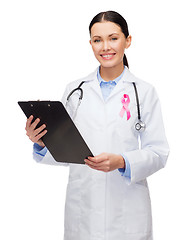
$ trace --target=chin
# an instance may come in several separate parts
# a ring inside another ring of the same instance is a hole
[[[113,68],[118,66],[122,64],[123,63],[123,59],[118,59],[120,60],[117,59],[116,61],[116,59],[108,61],[103,61],[100,59],[102,61],[99,61],[100,65],[104,68]]]
[[[102,64],[100,65],[104,68],[113,68],[119,65],[117,64]]]
[[[101,66],[105,68],[112,68],[118,65],[119,64],[116,64],[110,61],[111,62],[100,62]]]

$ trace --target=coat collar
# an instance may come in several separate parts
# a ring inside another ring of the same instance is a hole
[[[137,80],[137,78],[131,73],[127,67],[125,67],[125,71],[122,77],[119,81],[115,87],[112,91],[110,95],[106,100],[106,101],[113,96],[124,89],[125,89],[125,83],[129,83],[136,82]],[[97,78],[97,74],[98,68],[96,68],[96,70],[85,78],[84,81],[88,82],[90,86],[93,90],[93,91],[97,93],[104,102],[104,100],[102,94],[102,93],[99,82]]]
[[[132,74],[126,66],[125,67],[125,71],[121,79],[120,80],[120,81],[127,82],[135,82],[137,81],[136,77]],[[93,72],[87,76],[84,80],[88,82],[91,81],[97,80],[97,75],[98,67],[97,67],[94,72]]]

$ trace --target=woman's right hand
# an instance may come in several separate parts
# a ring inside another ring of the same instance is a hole
[[[32,124],[33,117],[32,115],[27,119],[26,126],[25,131],[26,129],[26,134],[32,142],[36,143],[42,147],[45,147],[45,145],[41,139],[47,132],[46,127],[46,125],[44,124],[40,126],[40,127],[36,129],[37,124],[41,121],[40,120],[38,117]]]

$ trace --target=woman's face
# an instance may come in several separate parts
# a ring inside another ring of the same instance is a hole
[[[114,67],[120,65],[118,64],[123,64],[123,58],[125,49],[129,47],[131,43],[131,37],[130,35],[127,39],[121,30],[120,26],[112,22],[106,21],[104,22],[96,23],[92,26],[91,31],[91,38],[90,43],[92,47],[94,54],[96,58],[100,63],[102,67]]]

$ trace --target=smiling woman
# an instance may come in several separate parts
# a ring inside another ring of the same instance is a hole
[[[123,67],[123,58],[125,49],[126,49],[130,46],[131,42],[131,36],[125,37],[119,26],[111,22],[106,21],[102,21],[104,22],[97,23],[92,26],[91,31],[91,38],[90,43],[92,47],[95,56],[100,63],[101,65],[101,76],[103,76],[103,68],[120,68],[120,72],[121,71],[119,75],[121,74],[124,68]]]
[[[148,187],[146,178],[165,166],[167,160],[169,149],[164,130],[160,105],[155,89],[149,84],[137,78],[129,71],[125,51],[131,44],[131,39],[125,19],[118,12],[109,11],[100,13],[94,17],[89,26],[90,42],[95,56],[100,64],[95,71],[86,77],[72,82],[67,85],[62,101],[67,110],[92,152],[94,157],[87,157],[84,164],[70,164],[67,158],[65,165],[70,167],[69,180],[66,195],[64,240],[84,240],[88,239],[115,240],[152,240],[152,226],[151,207]],[[42,134],[46,134],[45,125],[37,129],[38,119],[32,122],[32,117],[27,120],[26,129],[28,136],[34,144],[34,157],[36,161],[42,163],[59,164],[54,160],[41,139]],[[142,121],[146,123],[146,131],[139,133],[134,127],[139,118],[139,112],[136,107],[137,103],[133,84],[137,85]],[[83,100],[77,104],[82,94]]]
[[[103,79],[107,81],[112,80],[119,76],[122,72],[125,64],[128,68],[128,63],[126,57],[124,53],[126,49],[130,47],[131,43],[131,36],[129,35],[128,28],[126,21],[122,21],[122,17],[118,15],[118,19],[112,16],[110,12],[103,15],[103,13],[98,14],[93,20],[90,25],[89,28],[91,38],[90,43],[92,47],[94,54],[96,58],[101,64],[100,73]],[[107,68],[110,70],[108,76],[106,76]],[[111,18],[114,18],[112,23]],[[106,69],[104,72],[104,67]]]

